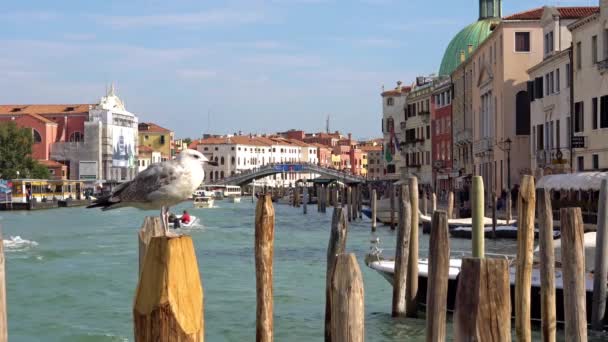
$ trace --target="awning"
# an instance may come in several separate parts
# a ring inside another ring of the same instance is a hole
[[[600,191],[601,180],[608,178],[608,172],[585,172],[581,173],[546,175],[539,179],[536,185],[536,188],[543,188],[547,190],[591,190]]]

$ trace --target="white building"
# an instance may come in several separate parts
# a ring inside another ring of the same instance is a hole
[[[530,78],[528,87],[531,103],[531,137],[530,148],[532,173],[537,177],[547,174],[570,172],[570,118],[571,66],[570,59],[572,36],[567,26],[578,20],[572,15],[565,17],[556,7],[545,7],[541,20],[541,26],[543,30],[543,48],[544,56],[543,61],[528,70]]]
[[[238,136],[215,137],[203,139],[197,142],[197,149],[208,158],[218,163],[217,167],[210,165],[205,166],[206,177],[205,181],[214,182],[240,173],[245,172],[271,164],[292,164],[305,163],[318,164],[317,153],[317,147],[298,141],[281,138],[256,136]],[[297,180],[317,178],[316,174],[304,174],[293,172],[284,172],[256,181],[256,184],[271,186],[287,186],[294,185]]]
[[[575,171],[598,170],[608,169],[608,24],[608,0],[601,0],[599,9],[592,14],[568,26],[572,34],[573,48],[573,69],[574,107],[573,134],[577,143],[583,143],[578,147],[573,144],[573,165]]]
[[[400,146],[398,146],[398,140],[400,143],[401,130],[405,123],[405,109],[407,96],[412,88],[403,86],[400,80],[395,89],[382,92],[383,111],[382,124],[382,128],[384,143],[384,150],[383,161],[386,172],[385,178],[394,179],[398,179],[402,171],[405,167],[405,162],[400,152]]]

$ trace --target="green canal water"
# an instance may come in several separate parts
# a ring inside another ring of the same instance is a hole
[[[138,259],[136,234],[145,216],[158,213],[126,208],[108,212],[82,208],[67,208],[34,212],[0,212],[4,235],[6,257],[9,337],[10,341],[132,341],[131,310],[137,275]],[[172,210],[186,209],[201,219],[201,226],[185,231],[194,238],[204,290],[206,341],[255,341],[255,277],[253,251],[254,204],[248,198],[239,204],[219,201],[213,209],[193,209],[187,201]],[[300,209],[275,204],[276,215],[274,269],[275,341],[321,341],[323,337],[324,311],[325,262],[331,216],[331,210],[326,214],[318,214],[315,207],[309,206],[309,213],[305,217]],[[382,277],[367,267],[363,262],[371,236],[369,219],[350,223],[347,250],[357,255],[363,275],[365,287],[366,341],[425,341],[425,322],[420,319],[390,319],[392,289]],[[393,255],[395,236],[388,228],[380,226],[377,233],[386,256]],[[485,243],[488,251],[512,253],[516,250],[512,241],[490,241]],[[452,240],[452,250],[467,250],[471,244],[468,240]],[[425,254],[429,236],[421,235],[421,254]]]

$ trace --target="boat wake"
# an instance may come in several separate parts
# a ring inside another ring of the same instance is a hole
[[[10,236],[10,238],[3,240],[4,247],[7,252],[14,251],[24,251],[29,249],[38,245],[37,241],[32,241],[25,239],[23,239],[19,236]]]

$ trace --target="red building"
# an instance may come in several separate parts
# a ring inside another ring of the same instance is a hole
[[[317,156],[319,164],[319,166],[324,167],[331,168],[333,167],[332,160],[332,149],[327,146],[320,144],[316,143],[311,145],[317,147]]]
[[[91,105],[87,104],[73,104],[69,105],[0,105],[0,122],[12,120],[20,127],[31,128],[34,139],[34,145],[32,151],[32,157],[39,160],[50,160],[50,155],[51,145],[56,142],[66,142],[70,141],[74,142],[83,141],[84,133],[84,122],[88,120]]]
[[[452,189],[452,94],[452,90],[450,78],[437,81],[433,93],[433,97],[431,109],[432,131],[432,147],[433,185],[438,193],[444,190],[447,192]]]

